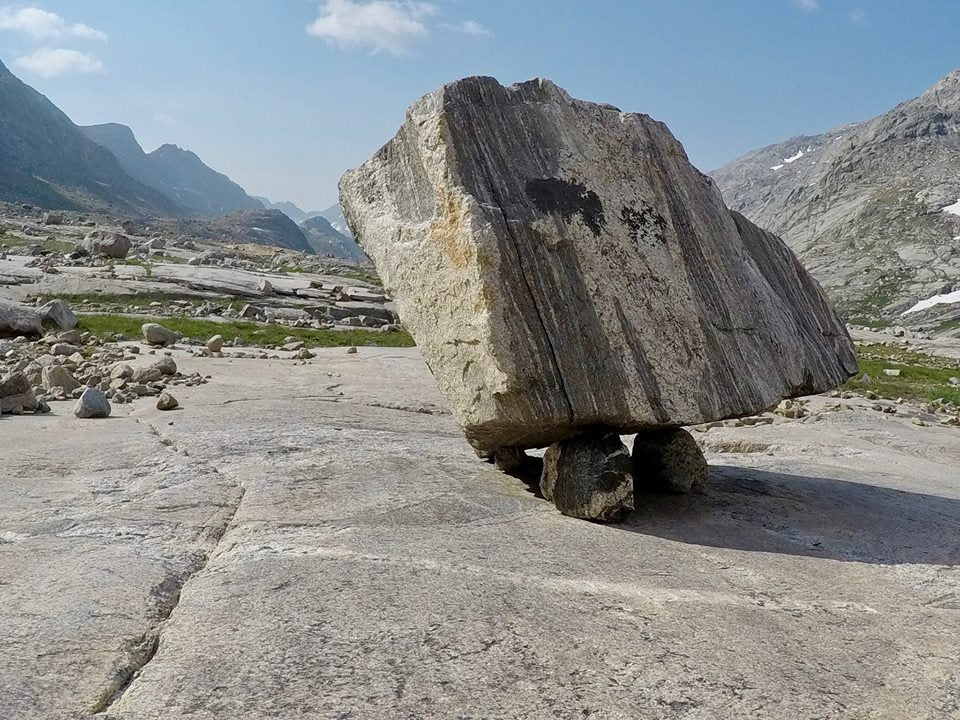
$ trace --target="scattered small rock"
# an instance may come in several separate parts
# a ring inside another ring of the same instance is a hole
[[[111,412],[111,405],[105,394],[96,388],[88,387],[83,392],[76,404],[73,411],[75,416],[82,419],[99,418],[105,418],[109,416]]]
[[[173,410],[179,406],[179,403],[174,396],[167,392],[162,392],[158,398],[156,406],[158,410],[165,411]]]

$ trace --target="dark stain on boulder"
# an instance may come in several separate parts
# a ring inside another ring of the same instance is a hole
[[[540,212],[558,212],[567,223],[575,215],[579,214],[583,222],[597,237],[606,222],[603,206],[598,195],[575,180],[568,181],[558,178],[531,179],[526,183],[525,192]]]

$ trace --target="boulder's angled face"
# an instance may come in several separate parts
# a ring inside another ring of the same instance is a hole
[[[400,133],[366,163],[341,179],[341,201],[351,228],[373,261],[471,442],[479,449],[541,446],[600,424],[626,432],[695,423],[758,412],[787,397],[834,388],[857,369],[849,337],[819,288],[780,240],[727,210],[711,180],[691,166],[680,144],[661,122],[605,106],[574,100],[549,81],[537,80],[505,88],[490,78],[469,78],[446,86],[412,105]]]

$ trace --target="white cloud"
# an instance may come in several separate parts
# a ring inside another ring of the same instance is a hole
[[[36,7],[12,8],[3,6],[0,10],[0,30],[9,30],[22,32],[36,40],[60,39],[67,37],[73,37],[86,40],[107,41],[107,34],[82,23],[69,23],[59,15]]]
[[[18,57],[14,62],[15,67],[25,71],[45,78],[49,78],[64,74],[87,73],[99,73],[104,71],[103,63],[94,56],[80,51],[60,48],[43,48],[29,55]]]
[[[492,37],[493,33],[487,28],[476,21],[472,20],[467,20],[457,24],[449,24],[445,23],[440,26],[445,29],[477,37]]]
[[[793,4],[799,8],[806,11],[811,11],[819,9],[819,0],[793,0]]]
[[[375,0],[364,2],[351,0],[327,0],[321,5],[320,15],[307,29],[307,33],[344,48],[368,48],[374,53],[385,51],[396,56],[407,55],[430,37],[430,31],[422,20],[437,13],[436,7],[430,3],[399,0]]]
[[[173,125],[177,124],[177,119],[173,116],[169,114],[165,113],[157,113],[153,115],[154,122],[164,125]]]

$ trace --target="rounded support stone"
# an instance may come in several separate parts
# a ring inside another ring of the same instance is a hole
[[[706,484],[709,470],[707,462],[698,444],[690,433],[682,429],[671,429],[650,433],[637,434],[633,447],[632,470],[638,490],[682,494],[694,492]]]
[[[616,432],[602,430],[582,434],[572,439],[555,443],[548,448],[545,454],[540,486],[543,497],[552,501],[561,513],[573,517],[607,522],[618,521],[633,509],[633,482],[629,452]]]

